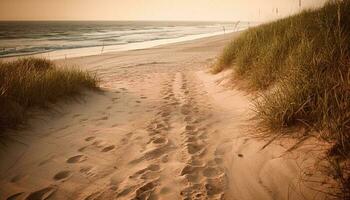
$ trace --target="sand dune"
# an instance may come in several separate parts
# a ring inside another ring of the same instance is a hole
[[[84,200],[113,199],[247,199],[322,199],[318,194],[298,181],[299,174],[298,161],[304,161],[307,157],[302,153],[295,155],[284,155],[286,148],[279,145],[273,145],[261,150],[265,142],[249,137],[249,129],[252,125],[249,119],[252,113],[250,109],[250,96],[241,92],[225,87],[226,73],[214,76],[206,73],[207,67],[211,64],[227,42],[238,34],[228,34],[224,36],[218,36],[142,50],[106,54],[58,61],[61,64],[72,63],[98,73],[102,80],[103,93],[86,93],[83,99],[60,104],[57,111],[46,112],[40,111],[25,130],[12,132],[13,137],[0,153],[0,199],[80,199]]]

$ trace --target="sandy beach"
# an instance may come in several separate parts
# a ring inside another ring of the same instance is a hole
[[[119,52],[55,61],[62,65],[75,65],[96,73],[101,79],[102,92],[86,92],[82,98],[60,103],[49,111],[34,111],[34,117],[23,130],[11,131],[12,136],[0,152],[0,199],[68,199],[77,200],[118,199],[161,199],[165,200],[186,199],[268,200],[277,199],[323,199],[323,195],[314,190],[311,183],[302,183],[304,165],[313,166],[312,151],[301,149],[287,154],[288,145],[272,144],[262,149],[267,142],[250,136],[255,125],[251,119],[253,112],[251,108],[252,96],[246,93],[231,87],[231,70],[215,75],[208,73],[210,67],[228,42],[241,33],[232,33],[223,35],[138,50]]]

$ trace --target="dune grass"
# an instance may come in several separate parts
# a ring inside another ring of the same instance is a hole
[[[333,144],[333,148],[328,152],[334,169],[334,177],[341,182],[345,198],[349,198],[350,190],[350,158],[350,37],[350,1],[344,1],[337,3],[330,3],[317,10],[308,10],[296,15],[273,22],[249,29],[239,38],[233,41],[226,47],[213,71],[217,73],[227,68],[233,68],[236,76],[247,81],[251,89],[260,91],[261,97],[254,103],[257,116],[261,121],[261,126],[274,130],[281,130],[289,127],[302,126],[313,132],[317,132],[319,137]]]
[[[25,121],[27,117],[27,110],[33,107],[46,107],[50,104],[56,102],[60,99],[77,95],[83,88],[94,89],[98,88],[98,80],[96,76],[80,70],[72,68],[59,68],[52,62],[44,59],[30,58],[26,58],[10,62],[0,62],[0,133],[9,128],[14,128]]]

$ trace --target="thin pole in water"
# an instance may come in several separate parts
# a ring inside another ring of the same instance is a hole
[[[103,45],[101,51],[101,55],[103,53],[104,49],[104,45],[105,45],[103,41]]]

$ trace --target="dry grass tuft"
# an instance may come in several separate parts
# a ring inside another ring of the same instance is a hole
[[[60,68],[56,67],[55,64],[50,61],[44,59],[30,58],[26,58],[11,62],[1,62],[0,64],[0,133],[6,129],[15,127],[25,121],[26,117],[26,111],[32,107],[44,107],[65,97],[70,97],[78,94],[83,88],[96,89],[98,86],[98,80],[96,76],[76,69]]]

